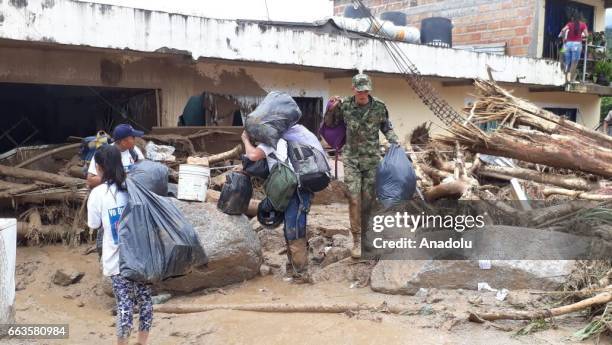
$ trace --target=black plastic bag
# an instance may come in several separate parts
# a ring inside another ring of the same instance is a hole
[[[129,176],[147,189],[161,196],[168,196],[168,168],[166,165],[156,162],[148,160],[141,160],[136,162],[129,172]]]
[[[410,160],[403,149],[397,145],[392,145],[388,152],[378,166],[376,176],[376,189],[378,200],[385,206],[389,206],[402,201],[406,201],[411,199],[416,189],[416,177],[413,166]]]
[[[275,148],[283,133],[293,126],[298,123],[302,115],[301,110],[291,96],[283,92],[274,91],[269,93],[253,112],[250,113],[246,118],[245,128],[250,138],[258,142],[263,143]]]
[[[245,214],[248,209],[250,200],[252,196],[253,192],[251,181],[249,176],[240,172],[230,172],[226,177],[226,182],[223,186],[217,205],[218,209],[227,214],[234,215]]]
[[[241,155],[241,158],[243,167],[243,171],[247,173],[249,176],[262,178],[266,180],[269,175],[269,168],[266,159],[262,159],[258,161],[252,161],[247,157],[245,155]]]
[[[156,283],[169,278],[187,274],[194,268],[201,267],[207,264],[208,260],[198,238],[197,233],[179,209],[168,199],[155,194],[132,178],[126,180],[129,195],[129,199],[120,219],[118,227],[119,239],[119,252],[120,272],[121,276],[130,280],[149,283]]]
[[[257,218],[259,223],[263,226],[267,228],[274,228],[281,224],[284,220],[284,212],[280,212],[275,210],[271,202],[267,197],[259,203],[258,207]]]

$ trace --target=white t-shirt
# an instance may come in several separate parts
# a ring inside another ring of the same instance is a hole
[[[126,173],[130,170],[135,162],[132,156],[128,150],[121,152],[121,157],[123,166]],[[88,174],[91,174],[97,176],[97,173],[95,159],[93,156],[88,167]],[[138,157],[138,160],[144,160],[145,158],[141,151],[138,147],[134,147],[134,150]]]
[[[293,126],[285,132],[277,144],[276,149],[266,144],[260,144],[256,147],[265,152],[269,169],[271,170],[278,160],[269,156],[273,153],[279,159],[283,161],[287,161],[287,141],[297,142],[304,145],[309,145],[325,154],[325,152],[320,142],[315,135],[302,125],[297,124]],[[290,163],[289,166],[293,168]]]
[[[88,228],[97,229],[102,226],[104,230],[103,236],[102,255],[103,274],[106,276],[111,276],[119,274],[119,245],[118,224],[124,209],[128,201],[128,193],[124,191],[118,191],[116,184],[110,185],[103,183],[92,190],[89,196],[87,207],[88,209]]]

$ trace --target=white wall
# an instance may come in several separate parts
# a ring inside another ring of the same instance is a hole
[[[207,58],[230,60],[237,62],[253,62],[349,70],[356,69],[388,73],[397,73],[398,69],[382,43],[375,39],[349,37],[339,34],[329,34],[287,26],[274,26],[251,22],[240,22],[147,11],[137,9],[64,0],[28,0],[27,4],[11,1],[0,2],[0,12],[5,17],[0,29],[0,38],[106,49],[127,49],[143,52],[183,52],[194,59]],[[504,56],[411,44],[399,43],[398,45],[420,70],[423,75],[453,78],[488,78],[487,65],[496,71],[494,76],[497,81],[544,85],[564,85],[564,76],[558,63],[528,58]]]
[[[333,0],[222,0],[176,0],[172,1],[166,0],[93,0],[89,1],[77,0],[78,1],[105,4],[143,9],[211,18],[228,19],[242,19],[305,22],[319,20],[333,15]]]

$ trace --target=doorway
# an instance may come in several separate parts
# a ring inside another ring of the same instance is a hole
[[[84,137],[94,135],[99,130],[104,130],[110,133],[116,124],[127,123],[140,130],[148,131],[158,124],[158,89],[137,89],[37,84],[0,83],[0,154],[18,147],[45,144],[65,143],[69,137]]]
[[[559,60],[560,56],[559,52],[562,46],[561,40],[558,36],[561,30],[569,20],[569,14],[574,12],[580,14],[583,20],[587,25],[589,32],[593,32],[594,24],[594,7],[586,4],[565,0],[546,0],[545,13],[544,48],[542,57],[555,60]]]

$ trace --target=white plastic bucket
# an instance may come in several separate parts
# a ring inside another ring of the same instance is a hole
[[[196,201],[205,202],[210,175],[210,168],[198,165],[181,164],[179,167],[178,198],[182,200]]]
[[[15,276],[16,254],[16,243],[17,239],[16,235],[17,225],[16,219],[0,219],[0,324],[11,324],[15,322]]]

